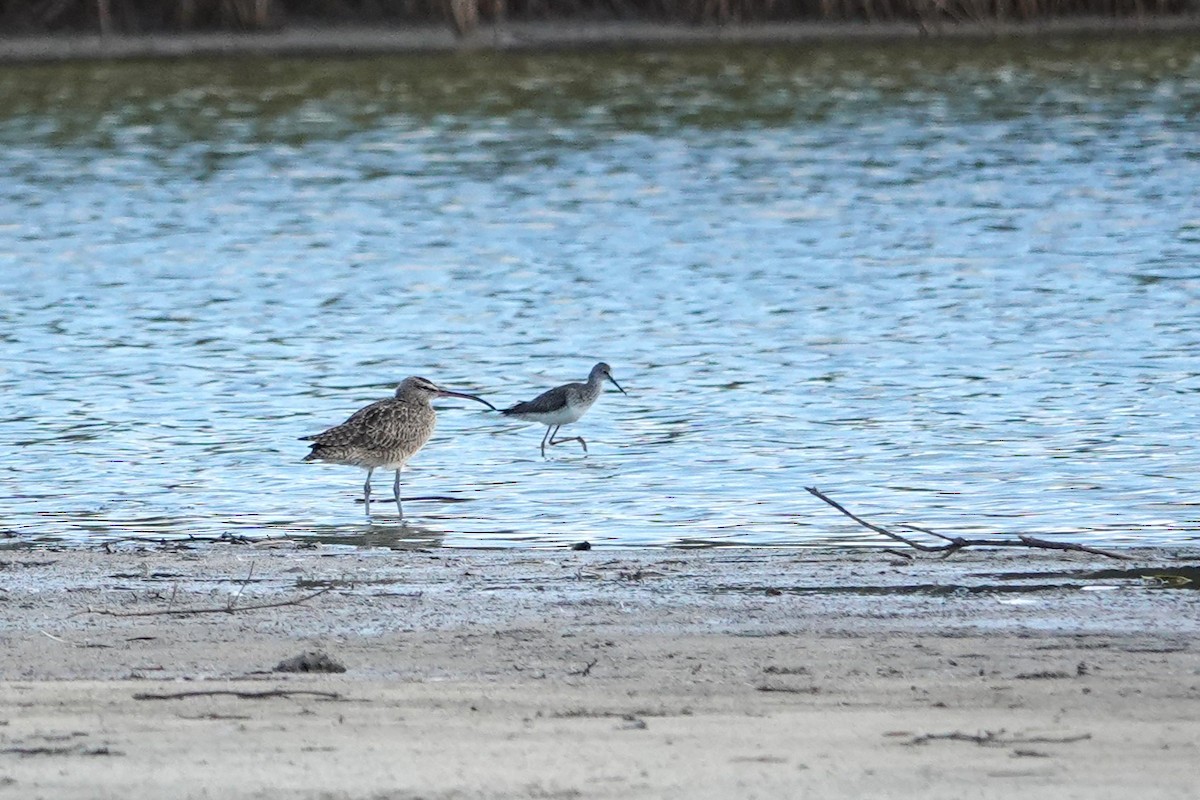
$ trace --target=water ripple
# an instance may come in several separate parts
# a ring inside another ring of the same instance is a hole
[[[1198,522],[1195,394],[1200,391],[1200,208],[1200,59],[1187,41],[1165,38],[1130,42],[957,44],[671,53],[391,58],[355,60],[72,65],[1,72],[0,214],[0,472],[8,489],[4,525],[22,540],[91,542],[126,536],[299,535],[378,546],[538,546],[588,539],[601,546],[865,543],[869,535],[814,503],[801,489],[814,484],[872,517],[965,533],[1019,532],[1107,544],[1195,541]],[[360,472],[304,463],[298,436],[323,429],[417,373],[509,403],[585,373],[603,358],[630,394],[608,393],[578,426],[591,456],[568,443],[539,458],[540,429],[446,402],[436,436],[405,476],[408,496],[452,496],[469,502],[411,501],[412,527],[362,520]]]

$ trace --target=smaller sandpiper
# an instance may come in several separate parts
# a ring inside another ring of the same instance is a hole
[[[560,427],[578,421],[595,402],[601,394],[605,380],[609,381],[623,394],[627,394],[612,376],[609,364],[601,362],[595,365],[591,370],[586,383],[568,383],[546,391],[530,401],[518,403],[502,411],[503,415],[546,425],[547,429],[541,444],[541,453],[544,458],[547,443],[554,445],[570,441],[578,441],[586,454],[588,446],[581,436],[558,439],[554,438]]]
[[[479,397],[442,388],[422,377],[408,377],[401,382],[393,397],[370,404],[351,415],[345,422],[318,434],[300,438],[314,443],[304,461],[321,461],[364,468],[368,471],[363,495],[367,513],[370,517],[370,481],[373,470],[378,467],[395,470],[394,489],[397,509],[403,520],[400,487],[401,471],[406,462],[423,447],[433,433],[436,423],[436,415],[430,403],[435,397],[456,397],[474,400],[496,410],[491,404]]]

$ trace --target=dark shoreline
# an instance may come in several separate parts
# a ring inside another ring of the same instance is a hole
[[[635,22],[506,22],[498,26],[483,25],[471,36],[458,39],[446,25],[390,27],[296,27],[268,33],[208,33],[125,35],[48,35],[0,37],[0,64],[47,63],[82,60],[117,60],[244,56],[324,56],[328,57],[461,52],[540,52],[689,47],[738,44],[755,45],[794,45],[831,42],[883,43],[924,38],[932,40],[987,40],[1052,36],[1132,36],[1200,32],[1200,15],[1055,18],[1023,23],[990,21],[946,24],[925,28],[914,22],[806,22],[705,25]]]

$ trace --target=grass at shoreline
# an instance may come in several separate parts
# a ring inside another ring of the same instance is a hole
[[[1029,22],[1080,17],[1131,18],[1186,16],[1200,12],[1198,0],[402,0],[393,3],[376,0],[183,0],[174,4],[151,0],[63,0],[54,3],[18,0],[0,5],[0,36],[51,34],[124,34],[279,31],[299,26],[307,28],[384,25],[405,27],[438,24],[449,26],[462,36],[497,22],[597,23],[608,22],[678,23],[705,26],[730,23],[833,22],[908,22],[931,26],[989,22]]]
[[[276,31],[217,31],[126,34],[67,33],[0,36],[0,64],[38,64],[79,61],[249,57],[340,57],[489,51],[523,53],[728,46],[804,46],[822,43],[858,43],[870,47],[920,40],[988,41],[1029,38],[1164,36],[1193,35],[1200,27],[1200,15],[1182,16],[1150,16],[1138,18],[1080,17],[1021,22],[980,21],[926,26],[911,21],[750,23],[719,25],[691,25],[657,22],[602,22],[568,21],[514,22],[483,26],[471,36],[457,36],[450,27],[436,23],[402,26],[386,25],[292,26]]]

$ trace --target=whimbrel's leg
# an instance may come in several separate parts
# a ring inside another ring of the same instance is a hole
[[[557,440],[551,437],[549,443],[552,446],[566,442],[573,441],[578,441],[586,454],[588,451],[586,443],[580,435],[575,437],[569,437]],[[559,428],[555,428],[556,433]]]
[[[370,484],[373,467],[368,469],[366,481],[364,487],[364,500],[366,515],[370,517],[370,497],[371,491]]]
[[[548,426],[545,434],[541,443],[541,455],[545,458],[545,449],[547,440],[551,437],[551,432],[556,431],[558,426]]]
[[[401,494],[400,487],[401,469],[395,470],[394,491],[395,499],[400,518],[403,519],[403,512],[401,504]]]

